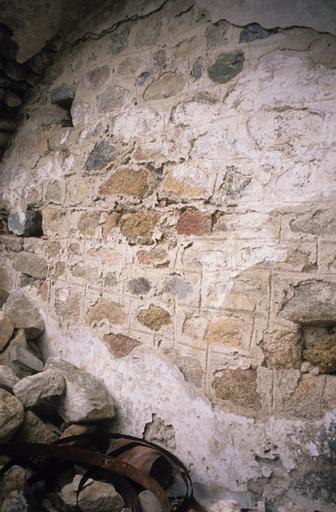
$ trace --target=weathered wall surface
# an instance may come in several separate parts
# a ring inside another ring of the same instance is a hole
[[[87,34],[68,45],[24,109],[25,118],[1,165],[2,207],[10,212],[29,207],[43,212],[43,238],[22,238],[2,234],[0,285],[7,289],[27,285],[43,304],[48,325],[45,352],[57,353],[99,376],[119,404],[119,425],[123,431],[148,435],[174,449],[191,467],[200,495],[214,500],[230,492],[248,509],[257,500],[265,501],[270,510],[289,510],[292,503],[309,510],[336,511],[335,477],[336,301],[335,141],[336,137],[336,41],[334,35],[303,27],[286,28],[282,17],[276,24],[276,13],[265,29],[253,23],[260,18],[228,21],[235,14],[222,15],[217,2],[156,2],[119,7],[89,20]],[[313,26],[332,30],[332,19]],[[288,26],[298,25],[296,12]]]

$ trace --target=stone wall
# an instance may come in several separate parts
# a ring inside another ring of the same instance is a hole
[[[23,122],[1,164],[3,228],[1,251],[0,286],[7,290],[24,286],[41,301],[48,326],[44,352],[58,354],[101,378],[119,405],[119,426],[124,432],[145,435],[175,450],[192,469],[198,495],[209,501],[232,496],[246,509],[264,501],[268,510],[315,510],[336,511],[335,477],[336,333],[336,193],[335,153],[336,127],[336,43],[329,11],[315,6],[314,22],[301,27],[295,10],[266,17],[256,10],[240,21],[230,1],[224,14],[216,1],[170,1],[119,4],[88,19],[68,41],[22,111]],[[42,213],[43,237],[21,237],[6,232],[6,215],[28,208]]]

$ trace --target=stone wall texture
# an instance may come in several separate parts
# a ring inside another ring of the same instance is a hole
[[[40,302],[47,324],[44,352],[60,356],[92,372],[103,381],[118,405],[118,425],[125,433],[146,434],[173,450],[191,467],[198,495],[211,502],[229,496],[248,509],[262,501],[270,511],[335,511],[336,339],[336,42],[332,20],[319,18],[331,14],[315,6],[314,24],[298,27],[297,14],[267,18],[267,27],[256,23],[263,15],[251,11],[240,24],[231,1],[225,14],[216,1],[172,0],[122,4],[88,17],[81,35],[69,39],[22,110],[22,123],[0,165],[1,210],[7,214],[32,209],[42,213],[43,237],[18,237],[2,228],[0,286],[6,290],[25,286]]]

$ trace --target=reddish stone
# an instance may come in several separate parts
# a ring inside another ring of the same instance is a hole
[[[212,229],[212,220],[211,215],[197,210],[187,210],[180,214],[176,229],[178,234],[187,235],[194,235],[198,236],[205,235],[210,233]]]
[[[120,334],[112,334],[104,335],[103,339],[105,343],[112,353],[115,358],[121,358],[126,356],[136,347],[142,345],[139,341],[127,336]]]

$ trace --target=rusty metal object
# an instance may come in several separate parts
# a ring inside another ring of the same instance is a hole
[[[168,487],[173,477],[172,467],[165,456],[156,449],[152,447],[140,445],[131,440],[125,439],[118,439],[111,442],[106,454],[117,458],[129,464],[155,479],[164,489]]]
[[[166,493],[154,479],[128,464],[124,462],[104,454],[98,453],[72,446],[63,446],[51,445],[40,443],[0,443],[0,454],[5,455],[23,457],[36,457],[38,456],[62,460],[98,468],[107,473],[111,472],[128,479],[144,488],[153,492],[159,500],[162,506],[164,512],[170,512],[170,505]]]
[[[8,455],[14,458],[0,470],[0,477],[14,464],[30,465],[36,473],[35,477],[30,479],[26,489],[26,497],[31,505],[34,512],[48,512],[34,493],[36,482],[43,481],[45,477],[46,468],[55,467],[46,460],[64,461],[88,467],[88,470],[81,480],[77,492],[77,499],[88,478],[102,479],[113,484],[118,492],[122,495],[128,507],[132,508],[133,512],[141,512],[137,494],[143,488],[155,493],[161,504],[163,512],[185,512],[191,508],[199,512],[205,512],[204,508],[194,499],[192,482],[188,470],[176,456],[165,449],[155,444],[133,436],[95,432],[95,433],[77,435],[60,439],[52,444],[28,443],[0,443],[0,455]],[[178,475],[185,483],[185,495],[177,497],[168,497],[163,488],[173,474]],[[82,449],[83,441],[89,441],[92,449]]]

